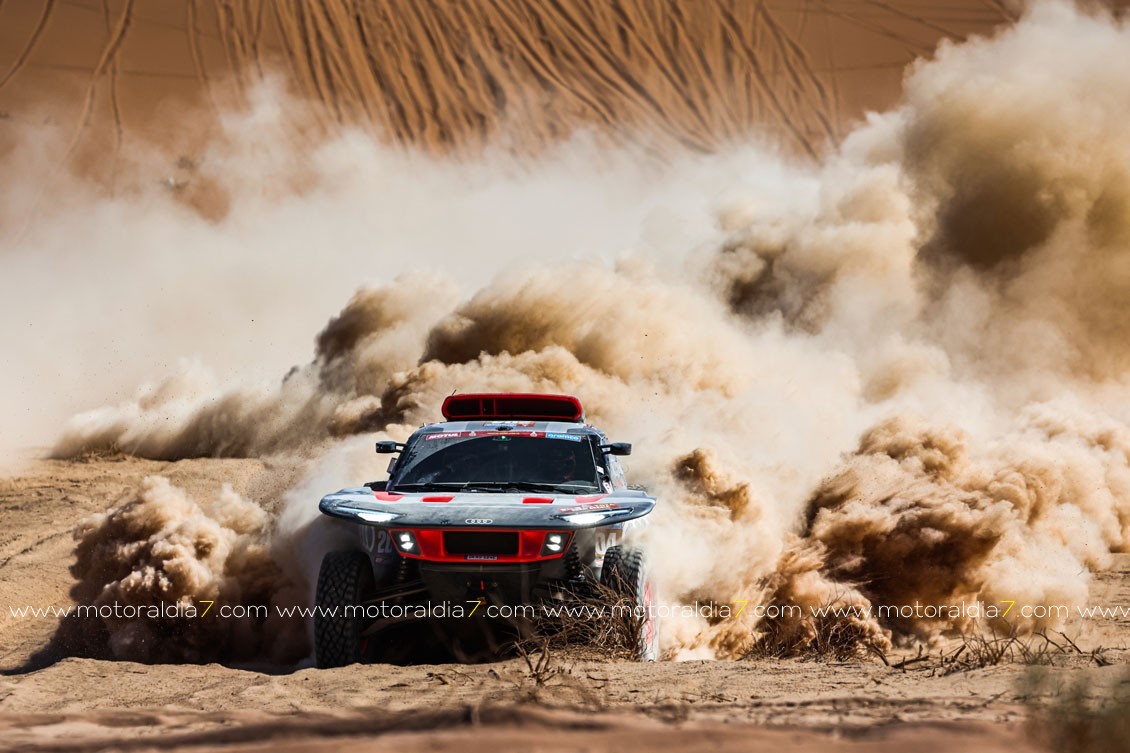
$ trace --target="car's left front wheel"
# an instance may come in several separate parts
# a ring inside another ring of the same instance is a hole
[[[316,665],[321,668],[339,667],[363,661],[365,653],[365,641],[362,635],[366,622],[357,607],[375,591],[375,583],[371,561],[366,553],[358,551],[329,552],[322,561],[316,590],[314,624]]]

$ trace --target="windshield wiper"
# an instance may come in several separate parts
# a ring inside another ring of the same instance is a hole
[[[419,483],[411,483],[397,484],[389,491],[418,491],[441,490],[463,490],[470,486],[476,482],[421,482]]]
[[[554,493],[579,487],[586,490],[593,490],[597,488],[594,484],[582,482],[567,482],[559,483],[547,482],[500,481],[496,482],[472,482],[472,486],[487,488],[493,490],[510,490]]]
[[[568,482],[555,485],[556,489],[572,489],[575,491],[580,491],[601,492],[601,486],[588,482]]]
[[[468,481],[466,482],[428,482],[397,484],[389,491],[428,491],[435,490],[450,491],[505,491],[509,490],[550,493],[575,493],[579,491],[599,491],[599,487],[590,482],[564,482],[560,483],[544,482],[490,481]]]

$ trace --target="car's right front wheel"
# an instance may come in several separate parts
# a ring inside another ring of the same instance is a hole
[[[605,553],[600,578],[602,585],[609,587],[632,604],[637,616],[638,635],[634,637],[636,658],[641,661],[656,661],[659,654],[658,625],[653,606],[652,586],[644,553],[637,550],[624,551],[620,546],[611,546]]]

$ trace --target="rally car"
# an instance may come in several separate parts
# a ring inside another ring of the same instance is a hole
[[[637,659],[657,659],[658,636],[651,608],[652,593],[643,553],[632,545],[656,499],[628,485],[617,457],[630,454],[631,444],[610,442],[601,430],[585,423],[582,403],[574,396],[545,394],[455,394],[442,403],[443,422],[424,425],[403,442],[377,441],[376,452],[399,455],[389,462],[389,479],[331,493],[320,500],[321,513],[348,523],[350,545],[324,556],[317,584],[314,627],[316,663],[323,668],[389,657],[390,644],[438,630],[456,642],[475,621],[467,614],[510,616],[539,605],[566,602],[596,582],[608,588],[587,591],[618,594],[638,618]],[[410,634],[394,631],[415,620]],[[436,615],[460,619],[431,620]]]

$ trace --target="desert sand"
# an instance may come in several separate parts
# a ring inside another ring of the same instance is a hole
[[[152,625],[133,620],[76,623],[16,611],[101,599],[307,603],[323,550],[315,508],[319,494],[381,476],[372,439],[402,439],[454,389],[577,392],[594,422],[637,444],[629,471],[663,499],[648,546],[667,601],[870,606],[910,604],[1130,605],[1130,357],[1127,87],[1130,29],[1110,4],[1017,3],[994,0],[638,0],[408,1],[0,0],[0,330],[6,363],[0,378],[0,748],[7,750],[179,749],[566,750],[1049,750],[1064,742],[1033,722],[1077,685],[1092,703],[1114,696],[1130,657],[1130,620],[859,618],[838,623],[686,619],[665,626],[665,661],[639,665],[580,646],[484,663],[313,669],[305,623]],[[991,636],[1005,624],[1018,632],[1012,644]]]
[[[895,670],[874,658],[842,662],[787,659],[640,663],[596,661],[564,654],[551,657],[549,672],[535,676],[520,658],[478,665],[356,666],[335,670],[264,665],[159,665],[65,657],[48,650],[56,625],[52,620],[17,619],[2,614],[0,710],[4,750],[59,750],[173,748],[315,750],[346,745],[375,750],[426,750],[527,745],[537,750],[613,749],[708,750],[757,750],[783,746],[798,750],[900,751],[908,745],[939,751],[1044,749],[1025,732],[1029,694],[1024,679],[1027,668],[1014,663],[943,675],[933,661]],[[0,554],[0,585],[5,598],[20,603],[65,604],[74,581],[69,571],[75,521],[127,497],[145,475],[161,473],[187,489],[204,492],[220,482],[234,483],[241,493],[268,498],[286,483],[287,473],[269,462],[245,460],[142,461],[124,458],[79,462],[47,462],[28,475],[3,480],[0,491],[6,534]],[[1084,657],[1065,657],[1062,678],[1101,683],[1117,676],[1126,652],[1111,651],[1112,666],[1098,667]],[[1130,557],[1123,556],[1103,579],[1095,598],[1113,601],[1130,596]],[[1107,645],[1126,645],[1130,623],[1109,631]]]

